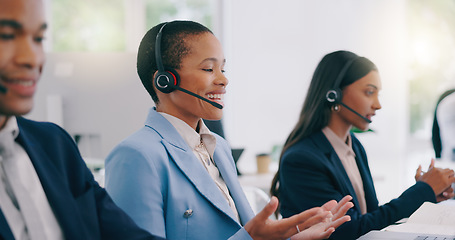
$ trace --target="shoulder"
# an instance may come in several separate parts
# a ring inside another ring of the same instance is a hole
[[[66,133],[66,131],[62,129],[62,128],[55,124],[50,122],[44,122],[36,121],[28,119],[21,117],[17,117],[17,119],[18,125],[21,130],[30,131],[31,133],[49,135],[56,134],[54,133],[49,133],[49,131],[53,131],[62,132]]]
[[[292,159],[297,158],[299,159],[304,158],[319,158],[331,149],[331,145],[330,144],[321,131],[314,133],[309,136],[302,139],[291,146],[283,153],[283,158],[288,158]]]
[[[144,160],[152,160],[155,164],[161,160],[159,159],[167,159],[167,154],[166,149],[162,142],[163,140],[159,133],[150,128],[146,126],[127,137],[114,147],[107,157],[106,160],[106,164],[108,165],[118,161],[123,162],[127,162],[131,164],[135,163],[136,165]]]
[[[42,122],[30,120],[22,117],[18,117],[17,121],[19,129],[19,138],[26,142],[30,141],[32,142],[39,143],[44,146],[47,145],[55,147],[56,146],[52,144],[63,144],[70,145],[75,148],[75,143],[73,139],[68,132],[59,126],[53,123],[49,122]]]

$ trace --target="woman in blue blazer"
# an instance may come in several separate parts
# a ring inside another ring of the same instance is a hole
[[[281,203],[280,210],[284,218],[318,205],[330,199],[340,199],[347,194],[353,196],[354,207],[347,212],[353,220],[342,225],[330,238],[335,239],[355,239],[371,230],[384,228],[402,218],[408,217],[425,201],[437,202],[454,196],[450,185],[454,180],[452,170],[433,168],[423,175],[419,172],[416,176],[417,183],[405,191],[402,195],[386,204],[379,207],[365,151],[361,144],[350,130],[355,127],[361,130],[367,130],[372,117],[381,107],[378,99],[381,83],[376,66],[369,60],[347,51],[338,51],[326,55],[318,65],[311,82],[298,123],[287,139],[282,152],[279,169],[272,183],[271,194],[279,197]]]
[[[145,126],[116,146],[106,159],[106,188],[116,203],[130,215],[138,225],[156,235],[170,239],[284,239],[293,235],[297,239],[320,239],[328,237],[336,227],[349,219],[345,214],[352,205],[348,197],[341,201],[331,214],[329,210],[337,205],[335,201],[299,214],[291,218],[275,221],[267,219],[275,210],[278,204],[276,197],[255,217],[238,181],[235,166],[228,143],[218,135],[211,133],[201,119],[217,120],[222,118],[223,98],[228,81],[224,75],[225,58],[219,42],[209,29],[197,23],[189,21],[174,21],[155,26],[144,37],[139,48],[137,67],[142,82],[156,104],[156,108],[150,110]],[[334,222],[325,222],[332,213]]]

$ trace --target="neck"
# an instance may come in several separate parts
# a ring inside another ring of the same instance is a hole
[[[333,117],[333,114],[332,117],[330,121],[329,122],[328,127],[341,139],[346,140],[349,134],[349,132],[352,127],[352,125],[344,123],[345,122],[340,121],[336,121]]]
[[[187,119],[186,118],[182,118],[181,115],[174,113],[176,112],[166,110],[165,108],[159,108],[157,105],[156,107],[156,111],[159,112],[165,113],[173,116],[183,121],[189,125],[192,128],[196,131],[198,132],[198,125],[200,118],[198,119],[191,118]]]

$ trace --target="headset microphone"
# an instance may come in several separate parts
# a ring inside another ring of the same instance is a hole
[[[329,103],[334,104],[339,104],[355,114],[360,117],[367,122],[369,123],[373,122],[371,120],[363,116],[359,113],[342,102],[342,92],[339,86],[347,71],[352,64],[357,58],[355,58],[347,62],[340,72],[336,79],[334,89],[329,90],[326,95],[326,99]]]
[[[213,106],[219,109],[221,109],[224,107],[220,104],[203,97],[192,92],[178,86],[175,86],[175,89],[183,92],[198,98],[202,100],[207,102]]]
[[[179,80],[179,75],[175,72],[171,70],[167,70],[165,75],[163,74],[160,75],[155,78],[155,84],[156,88],[162,92],[167,93],[171,92],[175,90],[178,90],[200,99],[209,103],[215,107],[221,109],[224,107],[220,104],[210,100],[190,91],[185,89],[178,86]],[[170,81],[171,79],[166,75],[171,75],[173,80],[175,81]]]
[[[2,85],[0,85],[0,94],[6,94],[7,92],[7,88]]]
[[[169,93],[175,90],[178,90],[200,99],[209,103],[213,106],[222,110],[223,106],[215,101],[212,101],[204,97],[183,88],[179,87],[180,78],[178,72],[171,68],[165,68],[162,62],[161,55],[161,42],[162,32],[167,23],[165,23],[160,29],[158,33],[156,38],[155,51],[155,55],[158,71],[154,79],[154,83],[156,88],[160,91],[164,93]]]
[[[363,119],[367,122],[369,123],[373,122],[371,120],[363,116],[348,106],[342,102],[338,103],[340,104],[349,110]]]
[[[6,94],[8,90],[6,87],[1,84],[0,85],[0,94]],[[0,76],[0,81],[2,78],[0,74]]]

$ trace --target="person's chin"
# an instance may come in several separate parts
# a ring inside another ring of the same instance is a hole
[[[221,120],[223,115],[223,111],[219,109],[214,112],[213,112],[207,116],[203,117],[203,119],[214,121],[219,120]]]
[[[25,115],[29,113],[30,113],[33,108],[33,101],[24,101],[26,102],[22,102],[18,104],[17,104],[11,108],[11,115],[20,116]]]
[[[363,131],[367,131],[369,128],[369,124],[367,123],[363,123],[361,124],[356,124],[355,127],[360,130]]]

